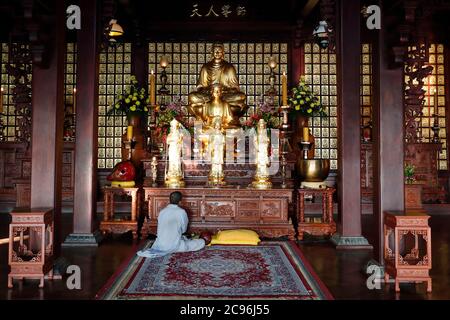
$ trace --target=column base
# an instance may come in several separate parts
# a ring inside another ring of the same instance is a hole
[[[79,247],[88,246],[93,247],[93,246],[97,247],[100,242],[102,238],[100,232],[96,231],[93,233],[74,233],[69,235],[62,244],[63,247]]]
[[[367,239],[362,236],[348,237],[342,236],[337,233],[336,233],[331,237],[331,241],[336,247],[336,249],[349,250],[372,250],[373,246],[368,243]]]

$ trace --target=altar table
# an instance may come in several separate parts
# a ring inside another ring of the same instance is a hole
[[[333,188],[327,187],[329,188],[318,189],[302,188],[298,190],[297,208],[298,216],[298,239],[303,240],[304,232],[315,236],[323,235],[330,236],[336,232],[336,224],[333,218],[333,194],[336,190]],[[305,196],[320,196],[322,199],[322,222],[306,222],[305,217]]]
[[[103,221],[100,222],[100,230],[103,234],[112,233],[124,233],[132,230],[133,239],[137,239],[138,223],[137,219],[140,211],[140,191],[138,187],[130,187],[126,188],[118,187],[103,187],[104,195],[104,214]],[[116,220],[114,216],[115,203],[114,198],[115,195],[125,195],[131,197],[131,215],[130,220]]]
[[[178,189],[164,188],[144,187],[144,199],[148,204],[148,214],[142,226],[141,233],[144,240],[149,233],[155,234],[157,229],[157,220],[159,213],[169,202],[169,194],[175,191],[181,192],[183,196],[181,205],[187,212],[190,221],[189,232],[199,232],[208,230],[215,233],[220,230],[233,229],[250,229],[256,231],[261,237],[274,238],[286,236],[291,240],[295,240],[295,230],[289,215],[289,206],[292,202],[293,189],[279,189],[275,188],[264,190],[232,187],[218,188],[187,187]]]

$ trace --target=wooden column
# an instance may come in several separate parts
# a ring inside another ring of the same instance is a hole
[[[378,262],[383,263],[383,213],[387,211],[402,211],[404,207],[404,171],[403,167],[404,159],[404,109],[403,104],[404,94],[403,85],[404,81],[402,68],[398,67],[394,69],[390,68],[389,58],[388,54],[391,50],[387,37],[390,31],[383,27],[382,22],[382,28],[379,32],[378,47],[373,49],[374,73],[374,92],[375,104],[373,112],[374,124],[374,151],[373,155],[374,167],[374,213],[378,235],[374,243],[374,257]]]
[[[97,35],[99,26],[97,22],[98,10],[97,1],[81,0],[80,5],[82,14],[81,27],[77,36],[78,65],[77,70],[77,109],[76,132],[75,176],[74,199],[74,231],[66,240],[64,245],[85,246],[97,246],[95,228],[97,188],[96,189],[97,175],[97,143],[98,129],[97,125],[98,117],[98,50]]]
[[[291,87],[297,86],[300,76],[305,74],[304,55],[304,50],[303,43],[301,46],[297,48],[292,46],[290,60],[291,58],[290,66],[291,64],[290,77],[289,81]]]
[[[48,59],[48,63],[44,66],[33,64],[32,81],[32,152],[31,189],[31,208],[54,208],[54,250],[55,256],[59,255],[61,239],[61,206],[62,172],[63,129],[64,115],[64,71],[65,37],[64,4],[56,0],[56,18],[53,24],[53,36],[49,44],[50,49]]]
[[[338,249],[357,249],[362,248],[367,249],[371,247],[361,233],[361,202],[360,179],[360,58],[361,54],[360,15],[360,0],[340,0],[338,4],[337,14],[340,18],[337,28],[337,42],[339,94],[340,99],[338,120],[339,136],[338,184],[339,206],[339,217],[338,232],[331,238]]]
[[[131,65],[132,73],[135,75],[138,82],[142,87],[147,89],[148,87],[149,68],[148,67],[148,47],[146,44],[140,45],[133,44],[132,49]],[[159,61],[156,63],[159,64]]]

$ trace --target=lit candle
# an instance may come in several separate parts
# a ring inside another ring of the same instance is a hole
[[[133,135],[133,126],[128,126],[127,129],[127,139],[128,141],[132,141]]]
[[[287,86],[287,79],[286,72],[283,72],[282,79],[282,104],[283,106],[287,106],[288,105],[287,100],[288,93]]]
[[[167,57],[166,56],[162,56],[164,57],[161,57],[160,61],[160,65],[162,68],[166,68],[168,66],[169,62]]]
[[[4,112],[3,111],[3,91],[4,91],[3,87],[1,87],[0,92],[0,113]]]
[[[435,88],[434,95],[434,115],[438,115],[438,92],[437,88]]]
[[[151,71],[150,80],[150,105],[154,106],[155,104],[156,106],[156,98],[155,93],[156,95],[155,79],[155,75],[153,70]]]
[[[77,90],[75,87],[73,90],[73,114],[77,113],[76,112],[76,94]]]
[[[303,130],[303,141],[305,142],[309,142],[309,129],[308,127],[304,127]]]

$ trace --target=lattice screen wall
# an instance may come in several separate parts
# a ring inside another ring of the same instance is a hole
[[[435,98],[434,93],[437,88],[438,98],[437,103],[440,129],[439,134],[442,144],[442,150],[439,154],[439,170],[447,170],[448,166],[447,159],[446,123],[445,74],[444,45],[440,44],[431,44],[429,50],[429,65],[433,66],[432,74],[426,78],[425,83],[426,96],[425,103],[423,110],[423,114],[419,122],[423,139],[425,142],[429,142],[433,137],[433,132],[431,128],[433,125],[433,118],[435,111]]]
[[[336,170],[338,154],[337,150],[338,146],[337,121],[338,107],[337,84],[337,65],[336,54],[321,50],[317,44],[306,43],[304,46],[305,70],[305,82],[311,86],[315,94],[320,96],[321,103],[325,108],[328,117],[313,117],[310,121],[309,125],[312,129],[316,144],[315,153],[315,158],[320,159],[330,159],[331,170]]]
[[[64,93],[65,111],[65,130],[70,129],[72,132],[71,137],[74,138],[75,132],[75,121],[74,114],[76,111],[76,106],[74,106],[74,90],[76,87],[76,81],[77,59],[77,47],[75,43],[68,43],[66,52],[65,61],[64,77],[65,81]]]
[[[99,72],[99,106],[98,129],[98,169],[109,168],[113,168],[115,164],[121,161],[121,138],[127,124],[125,116],[119,115],[107,115],[107,113],[113,106],[116,95],[122,93],[124,87],[130,83],[131,69],[131,43],[126,43],[114,49],[110,48],[100,53]]]
[[[270,56],[274,56],[279,64],[275,70],[277,74],[277,80],[276,84],[278,92],[281,93],[280,76],[284,70],[288,72],[287,68],[288,58],[288,47],[287,43],[252,43],[224,43],[225,55],[224,59],[231,63],[235,66],[239,79],[241,90],[247,94],[247,104],[252,107],[257,102],[257,98],[268,89],[270,70],[267,64]],[[211,43],[199,42],[176,42],[154,43],[149,43],[149,70],[156,70],[156,75],[158,80],[157,91],[160,87],[159,76],[162,70],[159,64],[160,58],[165,55],[169,58],[170,63],[166,70],[168,75],[168,87],[173,97],[180,95],[184,104],[187,104],[188,94],[196,89],[197,80],[203,64],[211,60]],[[250,108],[248,113],[252,113],[252,108]]]
[[[372,121],[372,110],[373,101],[372,97],[373,91],[372,65],[372,45],[366,43],[361,46],[361,88],[360,96],[361,110],[361,125],[365,126],[369,125]]]
[[[9,76],[7,72],[6,67],[10,61],[9,50],[9,45],[6,43],[1,43],[0,49],[1,59],[1,87],[3,90],[2,97],[3,109],[1,112],[2,122],[4,127],[3,132],[4,141],[16,141],[17,118],[15,112],[15,108],[14,104],[12,100],[12,91],[14,87],[13,81],[13,77]]]

